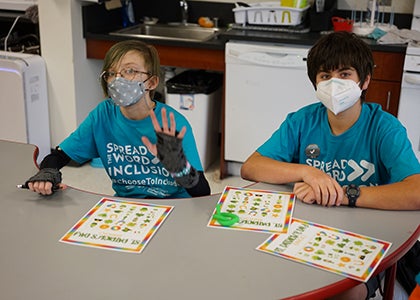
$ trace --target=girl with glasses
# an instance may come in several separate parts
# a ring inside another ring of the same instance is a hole
[[[43,195],[51,195],[55,189],[65,187],[61,182],[60,169],[72,160],[81,164],[99,156],[111,181],[116,196],[138,198],[183,198],[210,195],[209,185],[205,177],[191,127],[186,118],[169,106],[154,100],[154,91],[159,84],[160,64],[158,54],[155,48],[138,40],[127,40],[118,43],[111,47],[105,57],[100,79],[106,99],[99,104],[73,133],[57,146],[55,150],[44,158],[40,165],[40,171],[26,182],[28,188]]]

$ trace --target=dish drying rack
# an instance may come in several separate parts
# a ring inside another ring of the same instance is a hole
[[[229,29],[249,30],[254,31],[276,32],[285,33],[306,33],[310,32],[310,28],[309,27],[302,24],[300,24],[296,26],[284,26],[262,25],[239,24],[238,24],[234,23],[229,25]]]
[[[264,25],[294,26],[301,24],[304,20],[310,5],[300,8],[281,6],[279,2],[260,2],[262,3],[251,4],[246,7],[242,6],[233,8],[235,23],[245,25],[245,24]]]

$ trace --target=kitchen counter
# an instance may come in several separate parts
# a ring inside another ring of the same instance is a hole
[[[237,40],[248,41],[282,43],[288,44],[305,45],[312,45],[320,38],[323,33],[317,32],[292,33],[282,32],[273,32],[260,30],[252,30],[244,29],[246,30],[236,29],[229,29],[223,33],[220,39],[229,40]],[[364,38],[364,42],[368,43],[373,51],[398,52],[405,52],[406,48],[406,45],[383,45],[379,44],[373,39]]]
[[[322,33],[316,32],[293,33],[262,30],[236,29],[229,28],[221,31],[222,32],[213,39],[203,42],[181,41],[177,41],[161,39],[141,39],[144,41],[154,45],[185,47],[199,49],[203,49],[224,50],[226,41],[231,40],[237,40],[255,42],[260,42],[302,45],[312,45],[321,37]],[[406,49],[406,45],[385,45],[379,44],[373,39],[364,38],[364,41],[369,44],[373,51],[381,51],[388,52],[405,53]],[[117,42],[128,38],[126,37],[112,35],[108,33],[92,33],[86,32],[84,37],[88,40],[104,40]]]
[[[223,31],[214,38],[210,40],[202,42],[188,41],[177,41],[162,39],[138,38],[155,46],[158,50],[162,65],[179,67],[220,71],[224,71],[225,66],[224,51],[225,43],[230,40],[236,40],[254,42],[261,42],[294,45],[313,45],[322,35],[318,32],[296,33],[274,32],[254,30],[228,29]],[[114,43],[131,37],[117,36],[106,33],[95,33],[85,32],[86,45],[88,58],[103,59],[107,51]],[[404,54],[406,50],[406,45],[381,45],[370,39],[364,39],[371,47],[373,51],[387,52]]]
[[[167,39],[139,38],[139,39],[155,46],[159,53],[160,60],[162,65],[186,68],[210,70],[225,72],[225,62],[224,51],[226,42],[230,40],[235,40],[255,42],[275,43],[293,45],[305,45],[310,46],[314,44],[322,35],[318,32],[296,33],[274,32],[255,30],[228,29],[222,31],[214,38],[210,40],[202,42],[182,41],[175,41]],[[85,32],[87,58],[103,59],[107,51],[114,43],[131,37],[118,36],[107,33],[97,33]],[[370,45],[373,51],[388,52],[392,53],[405,54],[406,49],[406,45],[381,45],[370,39],[364,39]]]
[[[229,40],[237,40],[255,42],[280,43],[312,46],[319,39],[323,32],[309,32],[309,24],[305,31],[304,25],[292,27],[292,33],[282,31],[288,27],[283,27],[281,31],[268,31],[266,27],[261,30],[254,30],[256,27],[249,27],[243,30],[239,25],[229,26],[233,21],[232,4],[211,4],[204,2],[191,2],[191,12],[189,22],[197,19],[195,13],[199,15],[202,13],[215,14],[220,15],[219,24],[222,28],[221,32],[213,39],[204,42],[182,41],[166,40],[161,38],[157,39],[141,39],[155,46],[172,47],[183,49],[187,49],[224,51],[225,43]],[[106,10],[103,5],[91,4],[82,7],[83,21],[83,34],[86,41],[106,41],[114,43],[131,37],[116,36],[108,33],[116,30],[121,29],[121,10]],[[406,45],[379,45],[375,40],[369,39],[364,39],[374,51],[405,53]]]
[[[224,50],[225,40],[223,34],[222,36],[217,36],[214,38],[207,41],[176,41],[168,39],[161,38],[157,39],[149,38],[137,38],[147,43],[155,45],[170,46],[184,47],[188,47],[200,49],[207,49]],[[124,40],[130,39],[133,37],[126,37],[122,36],[112,35],[107,32],[103,33],[95,33],[85,32],[84,36],[86,40],[100,40],[111,41],[116,42]]]
[[[300,26],[292,27],[292,33],[282,31],[288,27],[280,27],[281,31],[268,31],[267,28],[262,27],[263,30],[256,30],[252,26],[245,29],[236,24],[229,26],[233,22],[232,4],[212,4],[204,2],[192,2],[191,13],[189,21],[196,20],[197,15],[193,15],[193,13],[199,14],[204,13],[220,15],[219,24],[223,30],[214,38],[210,40],[202,42],[188,41],[178,41],[162,39],[140,38],[142,40],[155,46],[163,48],[173,47],[177,50],[184,50],[189,49],[209,51],[220,51],[224,52],[225,43],[230,40],[237,40],[255,42],[280,43],[312,46],[319,39],[323,32],[309,32],[309,26]],[[95,54],[96,49],[89,49],[89,45],[97,44],[101,41],[108,45],[131,37],[127,37],[111,35],[110,32],[121,29],[121,10],[109,10],[105,9],[104,5],[92,4],[82,6],[83,22],[83,35],[87,42],[88,47],[88,58],[102,58],[103,53]],[[371,47],[373,51],[377,51],[405,53],[406,49],[406,45],[380,45],[374,40],[365,38],[365,40]],[[161,57],[164,61],[166,57]]]
[[[199,69],[219,71],[223,72],[225,67],[224,62],[224,44],[225,42],[218,39],[206,42],[191,42],[179,41],[175,42],[170,40],[158,39],[140,39],[154,46],[158,51],[161,65],[195,69]],[[126,39],[126,37],[102,34],[100,35],[90,35],[86,37],[86,50],[87,58],[99,59],[103,59],[106,53],[111,46],[117,42]]]

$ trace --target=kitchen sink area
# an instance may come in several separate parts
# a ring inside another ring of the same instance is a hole
[[[160,39],[178,41],[204,42],[214,38],[222,31],[218,28],[207,28],[201,27],[196,24],[190,24],[176,23],[174,24],[140,24],[129,27],[111,32],[110,35],[112,35],[148,39]]]
[[[236,70],[226,66],[234,62],[227,62],[225,51],[228,43],[260,44],[288,47],[307,48],[314,44],[321,36],[318,24],[312,29],[310,22],[298,27],[235,23],[233,11],[235,3],[188,1],[189,15],[179,9],[179,1],[158,1],[133,1],[137,24],[123,28],[120,9],[109,10],[102,4],[92,4],[83,6],[84,36],[86,43],[86,55],[88,59],[103,60],[109,48],[119,41],[127,39],[139,39],[154,46],[158,51],[161,65],[186,69],[200,69],[225,73],[226,77],[234,78],[250,72],[254,74],[261,67],[253,65],[251,71]],[[375,53],[375,60],[380,67],[376,68],[375,77],[371,81],[372,89],[370,98],[384,101],[383,107],[389,107],[389,112],[394,113],[398,110],[401,80],[394,69],[399,70],[403,66],[406,45],[380,44],[373,39],[365,39]],[[224,123],[221,136],[222,144],[221,148],[220,177],[223,178],[229,174],[236,174],[237,168],[233,163],[240,161],[226,150],[233,134],[236,138],[237,133],[232,134],[226,130],[226,116],[230,116],[230,126],[238,127],[237,116],[232,117],[227,111],[233,112],[230,108],[223,107]],[[202,17],[217,18],[216,28],[204,28],[195,23]],[[237,86],[228,79],[223,86],[226,94],[235,91],[245,92],[245,88]],[[401,28],[408,28],[407,19],[411,20],[409,15],[399,13],[395,25]],[[305,80],[301,77],[293,79],[294,70],[283,80],[297,82]],[[350,10],[338,10],[338,16],[345,18],[351,15]],[[237,105],[229,99],[245,99],[241,96],[230,95],[227,104]],[[278,78],[278,73],[270,76],[263,70],[264,78]],[[245,107],[245,101],[239,104],[241,115]],[[263,88],[264,93],[272,93],[267,88]],[[242,155],[248,155],[251,150],[247,149]],[[295,107],[288,107],[285,111],[295,110]],[[268,86],[275,88],[279,85],[275,83]],[[391,61],[393,67],[391,72],[389,66]],[[257,97],[261,97],[261,92],[257,92]],[[158,22],[150,25],[149,21]],[[172,4],[171,8],[165,7]]]

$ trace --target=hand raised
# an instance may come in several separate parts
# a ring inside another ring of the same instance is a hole
[[[186,131],[185,125],[177,135],[176,132],[176,124],[174,115],[171,111],[169,114],[169,124],[168,119],[166,109],[162,108],[161,112],[162,120],[162,127],[159,123],[155,114],[153,110],[150,111],[150,116],[152,120],[153,126],[157,134],[158,133],[162,133],[171,136],[175,136],[180,139],[184,138]],[[147,137],[142,137],[142,141],[153,155],[157,156],[157,149],[156,144],[152,144]]]

